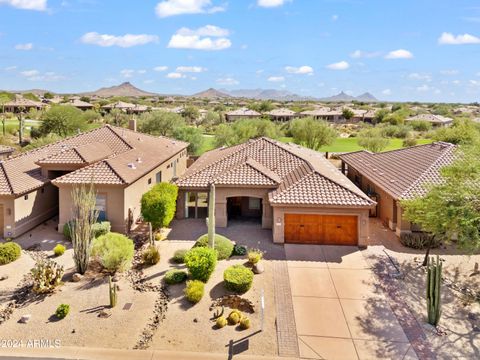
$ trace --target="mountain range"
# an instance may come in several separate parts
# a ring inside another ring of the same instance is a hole
[[[91,96],[108,97],[121,96],[128,97],[157,96],[159,95],[151,92],[144,91],[136,87],[129,82],[125,82],[121,84],[114,86],[101,88],[95,91],[80,94],[80,95]]]

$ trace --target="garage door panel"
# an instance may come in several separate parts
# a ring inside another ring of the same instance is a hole
[[[337,215],[301,214],[285,214],[285,231],[284,235],[286,243],[300,243],[334,245],[358,245],[358,216]]]

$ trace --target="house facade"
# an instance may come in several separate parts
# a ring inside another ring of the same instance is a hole
[[[285,144],[263,137],[233,147],[216,149],[202,155],[176,182],[179,187],[179,196],[177,202],[177,218],[205,218],[207,214],[210,186],[215,185],[216,227],[227,227],[231,222],[242,221],[257,222],[263,229],[272,229],[273,241],[277,243],[292,243],[366,245],[368,237],[368,213],[375,203],[369,198],[318,152],[292,144]]]
[[[17,237],[58,214],[59,222],[58,230],[62,231],[63,225],[72,218],[71,193],[74,186],[93,183],[96,193],[96,207],[100,214],[100,220],[109,220],[113,231],[126,232],[130,230],[140,216],[140,200],[142,195],[158,182],[171,180],[184,172],[186,168],[187,153],[186,149],[189,144],[165,138],[151,136],[107,125],[25,153],[0,162],[0,226],[4,237]]]
[[[403,233],[422,231],[418,226],[409,222],[404,219],[401,201],[425,194],[428,185],[437,183],[441,181],[440,168],[453,162],[455,146],[449,143],[440,142],[422,145],[380,153],[372,153],[368,151],[361,151],[344,154],[340,156],[342,163],[342,172],[371,198],[377,203],[376,207],[370,211],[370,217],[377,217],[399,236]]]

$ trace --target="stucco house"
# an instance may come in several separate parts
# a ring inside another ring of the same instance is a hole
[[[257,111],[246,108],[242,108],[234,110],[225,113],[225,118],[227,122],[232,122],[240,119],[251,118],[256,118],[261,117],[261,114]]]
[[[421,145],[379,153],[373,153],[364,150],[341,155],[342,165],[342,172],[378,204],[371,212],[370,216],[380,218],[382,222],[399,236],[403,233],[422,230],[417,226],[403,219],[403,210],[400,203],[402,200],[425,194],[427,185],[437,183],[441,181],[440,169],[444,166],[450,164],[454,158],[455,145],[443,142],[436,142],[431,144]]]
[[[16,237],[55,216],[59,216],[59,231],[62,231],[63,225],[71,219],[71,191],[75,185],[93,183],[97,194],[97,208],[100,213],[100,219],[110,221],[114,232],[127,232],[140,216],[140,200],[143,193],[147,191],[156,183],[170,180],[183,173],[186,169],[187,149],[188,144],[174,140],[142,134],[132,130],[107,125],[21,154],[0,162],[0,226],[2,237]]]
[[[204,154],[175,182],[179,187],[179,196],[177,202],[177,218],[203,218],[207,217],[208,193],[211,185],[215,184],[216,192],[215,209],[217,227],[227,227],[231,221],[256,221],[262,228],[272,229],[273,241],[277,243],[301,243],[366,245],[368,237],[368,218],[370,209],[376,204],[358,188],[320,153],[294,144],[286,144],[263,137],[232,147],[215,149]]]
[[[439,115],[431,114],[419,114],[405,119],[405,122],[418,121],[424,121],[429,123],[434,127],[447,127],[452,125],[453,123],[453,119],[451,118]]]

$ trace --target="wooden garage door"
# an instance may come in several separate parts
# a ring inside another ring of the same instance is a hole
[[[285,214],[285,243],[292,243],[314,244],[335,245],[358,245],[358,223],[357,216],[331,215],[299,214]]]

